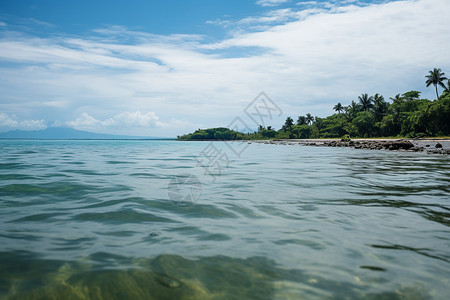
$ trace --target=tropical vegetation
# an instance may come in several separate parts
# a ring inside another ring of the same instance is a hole
[[[401,137],[450,136],[450,81],[440,69],[435,68],[427,74],[425,83],[427,87],[434,85],[437,99],[433,100],[424,99],[420,97],[421,92],[412,90],[389,98],[387,102],[384,97],[377,93],[371,97],[367,92],[360,95],[357,102],[353,101],[345,107],[339,102],[333,108],[336,113],[325,118],[315,117],[309,113],[298,116],[296,123],[292,117],[287,117],[285,122],[280,129],[276,130],[270,126],[266,127],[260,125],[256,131],[247,133],[238,132],[225,128],[200,129],[190,134],[179,136],[179,140],[223,140],[286,139],[329,138],[339,138],[344,136],[365,138],[376,137]],[[443,89],[442,94],[438,94],[438,86]]]

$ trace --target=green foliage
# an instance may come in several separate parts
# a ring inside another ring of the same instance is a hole
[[[243,139],[243,134],[226,128],[220,127],[221,128],[199,129],[193,133],[177,137],[180,140],[238,140]]]
[[[337,111],[339,114],[344,110],[344,108],[340,102],[336,104],[333,108],[333,110]]]
[[[307,125],[306,118],[305,116],[299,116],[297,120],[297,123],[295,124],[300,125]]]
[[[349,135],[347,134],[345,135],[341,138],[342,143],[343,142],[350,142],[351,140]]]
[[[418,109],[410,114],[408,117],[408,122],[410,133],[423,133],[427,135],[448,135],[450,132],[450,94],[441,96],[439,100],[432,101],[422,102]]]
[[[444,81],[448,79],[444,76],[446,74],[440,71],[442,70],[438,68],[435,68],[431,71],[429,71],[429,74],[425,76],[427,78],[426,82],[426,86],[429,87],[430,85],[434,85],[435,86],[436,94],[436,99],[439,99],[439,96],[437,87],[438,85],[445,89],[445,86]]]
[[[443,81],[447,79],[441,69],[433,69],[427,77],[426,86],[434,85],[436,88],[437,100],[420,99],[420,92],[412,90],[389,98],[393,103],[386,102],[383,96],[377,93],[373,97],[365,93],[358,97],[359,103],[353,101],[347,106],[342,106],[340,102],[332,108],[339,113],[324,118],[314,117],[309,113],[304,116],[299,116],[295,125],[292,117],[287,117],[285,122],[281,129],[277,131],[270,126],[266,128],[260,125],[257,132],[244,134],[224,128],[198,129],[193,133],[177,137],[181,140],[240,140],[245,139],[249,140],[266,139],[288,139],[292,138],[303,139],[311,138],[370,137],[402,136],[411,137],[436,136],[450,136],[450,78],[447,87]],[[437,90],[438,85],[444,88],[443,94],[439,98]]]
[[[420,93],[422,92],[416,91],[410,91],[403,94],[402,93],[402,98],[406,100],[407,101],[418,100],[420,97]]]
[[[292,127],[294,123],[292,118],[291,117],[287,117],[286,121],[285,122],[284,127],[286,131],[291,131]]]
[[[290,137],[289,133],[285,132],[279,132],[277,136],[277,139],[289,139]]]
[[[443,96],[445,96],[445,94],[450,94],[450,79],[447,79],[447,83],[446,87],[444,84],[444,87]]]
[[[343,114],[337,114],[321,119],[314,124],[317,128],[319,132],[319,137],[328,138],[336,138],[341,136],[347,133],[345,127],[347,124],[347,120]]]
[[[314,117],[309,113],[307,113],[306,116],[306,121],[307,125],[309,125],[313,123],[314,121]]]
[[[264,129],[259,132],[263,138],[263,139],[268,138],[272,138],[276,137],[277,133],[278,132],[272,129]]]
[[[361,111],[361,106],[357,103],[354,101],[352,101],[350,105],[346,107],[345,108],[346,115],[348,120],[353,120],[356,116],[357,113]]]
[[[367,111],[363,111],[358,113],[355,119],[353,119],[352,124],[356,129],[357,135],[361,137],[372,137],[374,132],[375,120],[374,116],[371,112]]]
[[[396,136],[398,133],[398,129],[397,131],[398,126],[394,116],[393,114],[387,114],[389,115],[383,117],[382,121],[380,122],[375,123],[375,127],[378,132],[379,132],[379,136]]]
[[[388,103],[384,101],[384,97],[381,94],[380,96],[377,92],[374,97],[374,104],[372,109],[373,111],[376,122],[380,122],[382,119],[387,113],[389,106],[389,104]]]
[[[367,93],[365,93],[358,97],[359,102],[361,106],[361,110],[363,111],[367,111],[371,109],[373,106],[373,100],[374,100],[372,96],[369,97]]]
[[[294,125],[291,131],[294,137],[295,138],[302,139],[306,139],[310,137],[311,133],[311,126],[305,125],[305,124],[303,125]]]

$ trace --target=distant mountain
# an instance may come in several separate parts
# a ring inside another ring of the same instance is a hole
[[[0,133],[0,139],[163,139],[165,138],[149,137],[137,136],[117,135],[105,134],[88,132],[65,127],[50,127],[43,130],[31,131],[27,131],[17,130],[6,132]]]

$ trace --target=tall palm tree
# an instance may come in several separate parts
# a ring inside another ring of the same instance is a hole
[[[378,102],[384,102],[384,96],[377,93],[373,96],[374,105]]]
[[[306,117],[304,116],[299,116],[297,120],[297,125],[305,125],[307,124],[306,119]]]
[[[367,111],[373,107],[373,97],[371,96],[369,97],[367,93],[358,96],[358,97],[361,107],[363,111]]]
[[[306,121],[309,126],[311,123],[313,123],[314,119],[314,117],[309,113],[307,113],[306,116]]]
[[[345,109],[347,114],[350,119],[351,120],[356,117],[356,114],[361,111],[361,106],[359,104],[352,100],[351,104],[346,107]]]
[[[450,79],[448,79],[447,82],[447,86],[444,87],[444,91],[442,92],[449,93],[450,93]]]
[[[429,75],[424,76],[427,78],[426,83],[426,87],[429,87],[431,84],[435,86],[436,93],[437,99],[439,98],[437,86],[439,85],[445,89],[445,84],[442,82],[447,79],[444,75],[446,74],[440,71],[442,70],[439,68],[435,68],[431,71],[429,71]]]
[[[388,105],[387,104],[384,100],[384,98],[381,94],[380,96],[378,93],[374,95],[374,102],[373,111],[375,115],[376,121],[381,121],[381,120],[386,113],[388,109]]]
[[[336,104],[333,109],[334,110],[338,112],[340,114],[344,109],[341,103],[340,102]]]
[[[287,118],[284,125],[287,130],[290,131],[294,123],[292,118],[291,117],[287,117]]]
[[[394,102],[397,102],[403,100],[400,94],[398,94],[393,97],[388,98]]]

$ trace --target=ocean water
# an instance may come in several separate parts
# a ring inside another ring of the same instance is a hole
[[[0,145],[0,299],[448,299],[450,291],[450,161],[448,156],[338,148],[279,145],[164,141],[3,141]]]

